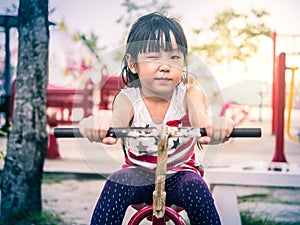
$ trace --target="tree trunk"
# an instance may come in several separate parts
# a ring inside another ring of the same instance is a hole
[[[44,162],[47,146],[47,137],[46,126],[47,122],[46,113],[46,90],[48,79],[48,45],[49,41],[48,18],[48,0],[20,0],[19,11],[19,44],[17,74],[16,82],[12,130],[8,139],[7,150],[2,178],[1,193],[2,197],[1,204],[1,224],[17,224],[18,219],[24,215],[29,215],[32,213],[41,213],[42,207],[41,186]]]

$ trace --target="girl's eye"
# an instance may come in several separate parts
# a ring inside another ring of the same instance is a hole
[[[157,55],[148,55],[147,58],[150,59],[156,59],[160,57]]]
[[[180,56],[176,55],[172,55],[171,58],[172,59],[180,59]]]

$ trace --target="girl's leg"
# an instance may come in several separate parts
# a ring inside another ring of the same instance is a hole
[[[142,203],[146,201],[151,201],[152,197],[153,185],[153,175],[144,172],[136,169],[131,169],[123,169],[111,175],[107,180],[94,210],[91,221],[91,225],[116,225],[121,224],[126,211],[129,205],[134,204]],[[145,198],[148,197],[149,199]]]
[[[210,224],[210,225],[221,224],[219,216],[215,206],[214,201],[206,183],[205,182],[202,177],[195,173],[190,171],[181,171],[172,176],[166,181],[167,201],[170,203],[183,207],[187,213],[191,223],[191,225]]]

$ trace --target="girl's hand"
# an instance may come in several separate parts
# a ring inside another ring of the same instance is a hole
[[[213,117],[212,121],[212,125],[205,126],[205,128],[207,132],[207,136],[201,137],[199,138],[199,142],[202,144],[218,144],[223,143],[229,140],[229,137],[234,127],[234,122],[231,118],[227,117]]]
[[[83,119],[79,122],[79,129],[81,134],[85,137],[91,142],[101,142],[105,144],[115,144],[117,141],[117,139],[112,137],[106,137],[107,132],[108,130],[112,125],[111,115],[111,111],[107,111],[103,110],[94,115]]]

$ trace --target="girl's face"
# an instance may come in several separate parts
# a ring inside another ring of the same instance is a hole
[[[171,34],[171,42],[173,51],[166,51],[162,50],[158,52],[150,52],[140,53],[137,58],[137,61],[135,65],[135,72],[138,74],[143,94],[158,96],[167,96],[172,93],[174,88],[181,80],[183,67],[184,67],[184,56],[182,52],[180,52],[176,43],[175,38],[173,34]]]

